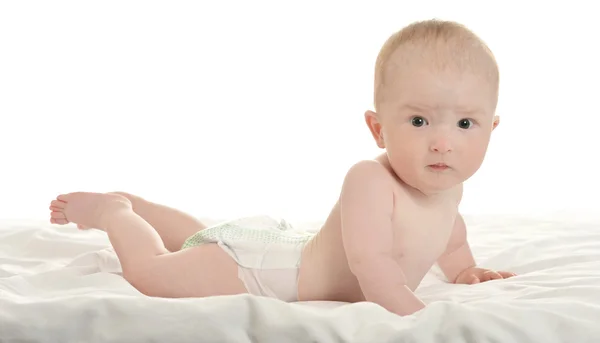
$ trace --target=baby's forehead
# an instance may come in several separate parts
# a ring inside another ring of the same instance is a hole
[[[445,72],[468,73],[475,74],[488,81],[497,93],[499,75],[495,58],[483,41],[479,39],[476,35],[460,24],[433,20],[413,24],[391,36],[382,47],[377,59],[375,71],[375,106],[384,99],[386,89],[401,81],[416,70],[427,70],[431,72]]]
[[[465,44],[465,42],[459,42],[453,43],[452,42],[411,42],[398,46],[395,50],[390,53],[386,63],[382,65],[379,71],[381,82],[383,84],[396,78],[419,71],[427,71],[433,73],[448,72],[477,74],[493,80],[496,73],[497,75],[497,69],[495,61],[487,52],[470,44]]]

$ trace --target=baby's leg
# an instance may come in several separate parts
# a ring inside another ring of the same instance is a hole
[[[180,250],[186,239],[193,235],[199,231],[205,229],[206,225],[192,216],[179,210],[149,201],[138,196],[123,192],[115,192],[112,194],[119,194],[129,199],[132,203],[133,211],[150,224],[159,234],[163,241],[166,248],[172,252]]]
[[[85,193],[79,192],[59,196],[52,204],[54,209],[51,215],[56,223],[63,224],[70,222],[87,227],[91,227],[105,230],[121,263],[124,278],[141,292],[149,296],[168,297],[197,297],[246,293],[247,291],[237,276],[237,265],[221,248],[214,244],[204,245],[170,253],[165,247],[159,235],[150,224],[132,210],[131,202],[125,197],[115,194]]]

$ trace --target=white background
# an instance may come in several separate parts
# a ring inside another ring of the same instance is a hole
[[[462,209],[465,213],[548,211],[569,209],[597,211],[599,131],[598,81],[600,77],[596,4],[580,1],[540,2],[438,1],[239,1],[93,1],[5,1],[0,3],[0,218],[48,218],[48,202],[61,192],[124,190],[205,217],[225,217],[264,213],[298,219],[323,220],[337,197],[346,169],[359,159],[371,158],[379,153],[363,121],[363,113],[372,106],[373,65],[380,47],[390,34],[415,20],[434,18],[461,21],[482,37],[494,51],[501,69],[500,125],[494,133],[489,153],[479,173],[468,182]]]

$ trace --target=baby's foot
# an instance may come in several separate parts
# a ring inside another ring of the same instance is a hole
[[[95,228],[105,230],[109,216],[116,211],[121,210],[132,210],[131,202],[126,198],[120,195],[114,194],[91,193],[85,192],[72,193],[59,195],[56,200],[53,200],[50,205],[51,215],[50,223],[63,225],[71,222],[77,224],[79,229]]]

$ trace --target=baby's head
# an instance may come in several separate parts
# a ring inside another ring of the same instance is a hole
[[[378,146],[385,149],[392,167],[399,178],[409,185],[426,194],[435,194],[451,188],[471,177],[481,166],[489,143],[491,132],[499,124],[495,112],[498,98],[499,74],[494,56],[484,43],[472,32],[460,24],[446,21],[430,20],[411,24],[390,37],[382,47],[376,62],[374,99],[376,111],[366,111],[365,118]],[[435,168],[435,164],[446,164],[447,168]]]

